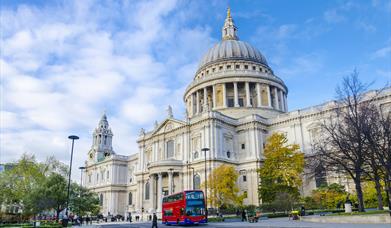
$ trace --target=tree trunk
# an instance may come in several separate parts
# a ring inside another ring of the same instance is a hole
[[[390,183],[387,179],[390,177],[387,177],[387,174],[385,178],[384,177],[385,181],[385,188],[387,200],[388,205],[389,209],[390,217],[391,215],[391,197],[390,199],[391,193],[391,188]]]
[[[356,172],[356,178],[354,179],[356,191],[357,196],[358,200],[358,211],[360,212],[364,212],[364,205],[363,194],[361,184],[361,176],[360,172],[358,175]]]
[[[385,209],[383,207],[383,200],[381,186],[380,181],[380,177],[377,175],[376,175],[374,180],[375,184],[375,188],[377,193],[378,206],[378,210],[381,210]]]
[[[56,221],[58,224],[59,219],[60,209],[57,209],[56,212]]]

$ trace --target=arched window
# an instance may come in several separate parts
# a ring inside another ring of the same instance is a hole
[[[132,192],[129,192],[128,199],[128,205],[132,205]]]
[[[227,158],[230,158],[231,156],[231,152],[229,151],[227,151]]]
[[[150,198],[150,185],[149,180],[145,185],[145,200],[149,200]]]
[[[101,193],[99,199],[99,205],[102,206],[103,206],[103,193]]]
[[[197,173],[194,177],[194,189],[200,189],[201,179],[200,181],[200,177]]]
[[[200,154],[196,151],[195,153],[194,151],[194,159],[198,159],[199,155]]]

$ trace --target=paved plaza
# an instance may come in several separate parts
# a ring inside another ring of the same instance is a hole
[[[203,225],[189,226],[167,226],[160,223],[159,222],[158,227],[188,227],[211,228],[238,227],[274,227],[283,228],[287,227],[304,228],[340,228],[338,227],[345,228],[391,228],[391,224],[357,224],[335,223],[319,223],[296,221],[289,220],[286,218],[275,218],[273,219],[263,220],[256,223],[252,223],[236,221],[228,222],[211,223]],[[118,223],[107,223],[95,224],[88,227],[135,227],[133,228],[151,227],[151,222],[147,222],[129,223],[122,222]]]

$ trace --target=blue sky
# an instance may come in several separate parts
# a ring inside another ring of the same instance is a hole
[[[335,98],[335,86],[356,68],[364,82],[372,82],[371,89],[381,88],[391,81],[391,1],[271,1],[194,1],[157,0],[152,1],[28,1],[2,0],[1,5],[1,103],[0,162],[16,161],[23,152],[35,154],[40,161],[51,154],[63,161],[69,160],[70,143],[67,139],[68,134],[78,134],[80,138],[76,145],[75,155],[76,166],[81,166],[91,145],[91,133],[105,110],[114,134],[114,150],[120,154],[132,154],[137,152],[136,139],[140,128],[151,129],[155,120],[162,121],[166,115],[165,108],[170,104],[173,108],[175,117],[182,118],[184,114],[182,96],[185,88],[191,81],[203,54],[219,40],[228,4],[230,4],[240,39],[248,42],[260,49],[277,75],[283,79],[289,88],[288,105],[290,110],[309,107]]]

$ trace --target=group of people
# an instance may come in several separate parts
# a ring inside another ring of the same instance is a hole
[[[66,221],[66,223],[71,222],[71,224],[78,226],[79,225],[83,225],[85,223],[87,225],[92,224],[92,218],[89,216],[88,215],[84,217],[76,215],[77,214],[70,214],[68,218],[67,215],[64,215],[63,219],[62,217],[62,221]]]
[[[148,218],[149,221],[152,221],[152,228],[156,227],[157,228],[157,219],[158,221],[156,213],[153,213],[153,215],[149,215]],[[132,220],[132,214],[130,212],[128,213],[127,222],[128,220],[131,224]],[[135,218],[136,221],[139,221],[140,220],[140,216],[138,215],[136,215]]]

